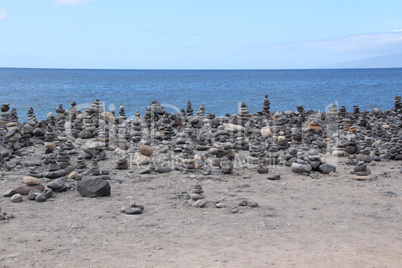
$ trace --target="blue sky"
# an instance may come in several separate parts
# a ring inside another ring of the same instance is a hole
[[[0,67],[138,69],[277,69],[312,68],[367,58],[398,53],[402,52],[402,1],[373,1],[347,0],[330,1],[318,0],[314,1],[224,0],[140,0],[0,0]]]

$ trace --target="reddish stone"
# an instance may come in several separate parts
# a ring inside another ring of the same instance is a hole
[[[42,192],[45,188],[45,186],[40,184],[41,185],[27,186],[29,185],[19,187],[14,189],[16,192],[22,195],[28,195],[28,194],[31,190],[36,189]]]

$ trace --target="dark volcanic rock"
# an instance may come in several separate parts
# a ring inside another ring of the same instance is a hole
[[[45,172],[43,175],[44,177],[53,179],[63,177],[67,175],[66,171],[64,169],[60,169],[60,170]]]
[[[271,174],[273,175],[268,175],[268,177],[266,177],[270,180],[280,180],[280,175],[278,174]]]
[[[60,178],[55,180],[51,182],[46,186],[54,191],[59,192],[60,192],[68,189],[66,188],[68,187],[64,187],[67,180],[66,177],[62,177]]]
[[[336,170],[336,166],[328,163],[323,163],[325,164],[321,164],[318,169],[321,173],[328,174],[331,172],[335,172]]]
[[[95,179],[84,179],[80,181],[78,181],[77,186],[77,191],[84,197],[95,197],[110,196],[111,192],[111,189],[110,184],[106,181],[102,179],[97,178]]]

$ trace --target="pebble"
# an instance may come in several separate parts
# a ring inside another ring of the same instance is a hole
[[[41,184],[42,183],[42,179],[30,176],[25,176],[22,178],[22,182],[30,186],[37,185]]]
[[[369,176],[361,176],[355,175],[353,178],[356,180],[360,181],[364,181],[371,180],[371,177]]]
[[[122,208],[121,211],[125,214],[130,214],[128,215],[137,214],[142,214],[143,212],[144,211],[137,207],[129,207],[127,208]]]
[[[280,180],[281,176],[278,174],[272,174],[267,176],[268,180]]]
[[[225,208],[226,206],[226,204],[224,203],[216,203],[215,206],[217,208]]]
[[[13,189],[11,190],[10,190],[2,194],[3,197],[10,197],[18,193],[17,192],[17,191]]]
[[[200,199],[196,201],[192,204],[192,207],[202,208],[203,207],[207,204],[207,201],[204,199]]]
[[[45,202],[47,200],[46,196],[42,194],[38,194],[35,198],[35,201],[38,202]]]
[[[254,207],[258,207],[259,206],[257,202],[253,201],[247,201],[247,206],[254,208]]]
[[[14,195],[10,197],[10,199],[11,201],[16,203],[17,202],[21,202],[23,199],[21,194],[14,194]]]

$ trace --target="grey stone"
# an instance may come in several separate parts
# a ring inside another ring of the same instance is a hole
[[[47,185],[47,187],[53,190],[53,191],[60,192],[64,190],[63,188],[67,180],[67,178],[66,177],[62,177],[55,180],[54,180]]]
[[[3,197],[10,197],[16,194],[17,194],[17,190],[16,192],[13,188],[13,190],[10,190],[2,194]]]
[[[110,196],[111,192],[111,188],[109,183],[106,181],[102,179],[97,178],[95,179],[84,179],[80,181],[77,182],[77,190],[81,195],[83,197],[97,197]]]
[[[23,199],[21,194],[14,194],[14,195],[10,197],[10,200],[13,202],[21,202]]]
[[[291,166],[293,172],[298,173],[309,173],[312,169],[312,167],[308,164],[293,163]]]
[[[262,174],[267,174],[269,171],[268,167],[258,167],[257,169],[257,173]]]
[[[37,189],[33,189],[28,193],[27,198],[30,200],[35,200],[36,196],[40,194],[42,194],[40,193],[42,192]]]
[[[270,176],[269,174],[267,178],[270,180],[280,180],[280,177],[282,177],[278,174],[271,174]]]
[[[67,174],[67,172],[63,169],[61,169],[59,170],[47,172],[46,171],[43,175],[44,177],[54,179],[66,176]]]
[[[47,199],[45,195],[41,194],[40,194],[36,196],[35,199],[36,202],[45,202]]]
[[[318,171],[319,171],[324,174],[328,174],[332,172],[335,172],[336,170],[336,166],[332,164],[328,163],[324,163],[319,166]]]
[[[122,211],[124,214],[142,214],[143,212],[143,210],[141,208],[137,207],[129,207],[127,208],[123,208]]]
[[[207,204],[207,201],[205,199],[201,199],[196,201],[192,204],[192,207],[202,208],[203,207]]]

